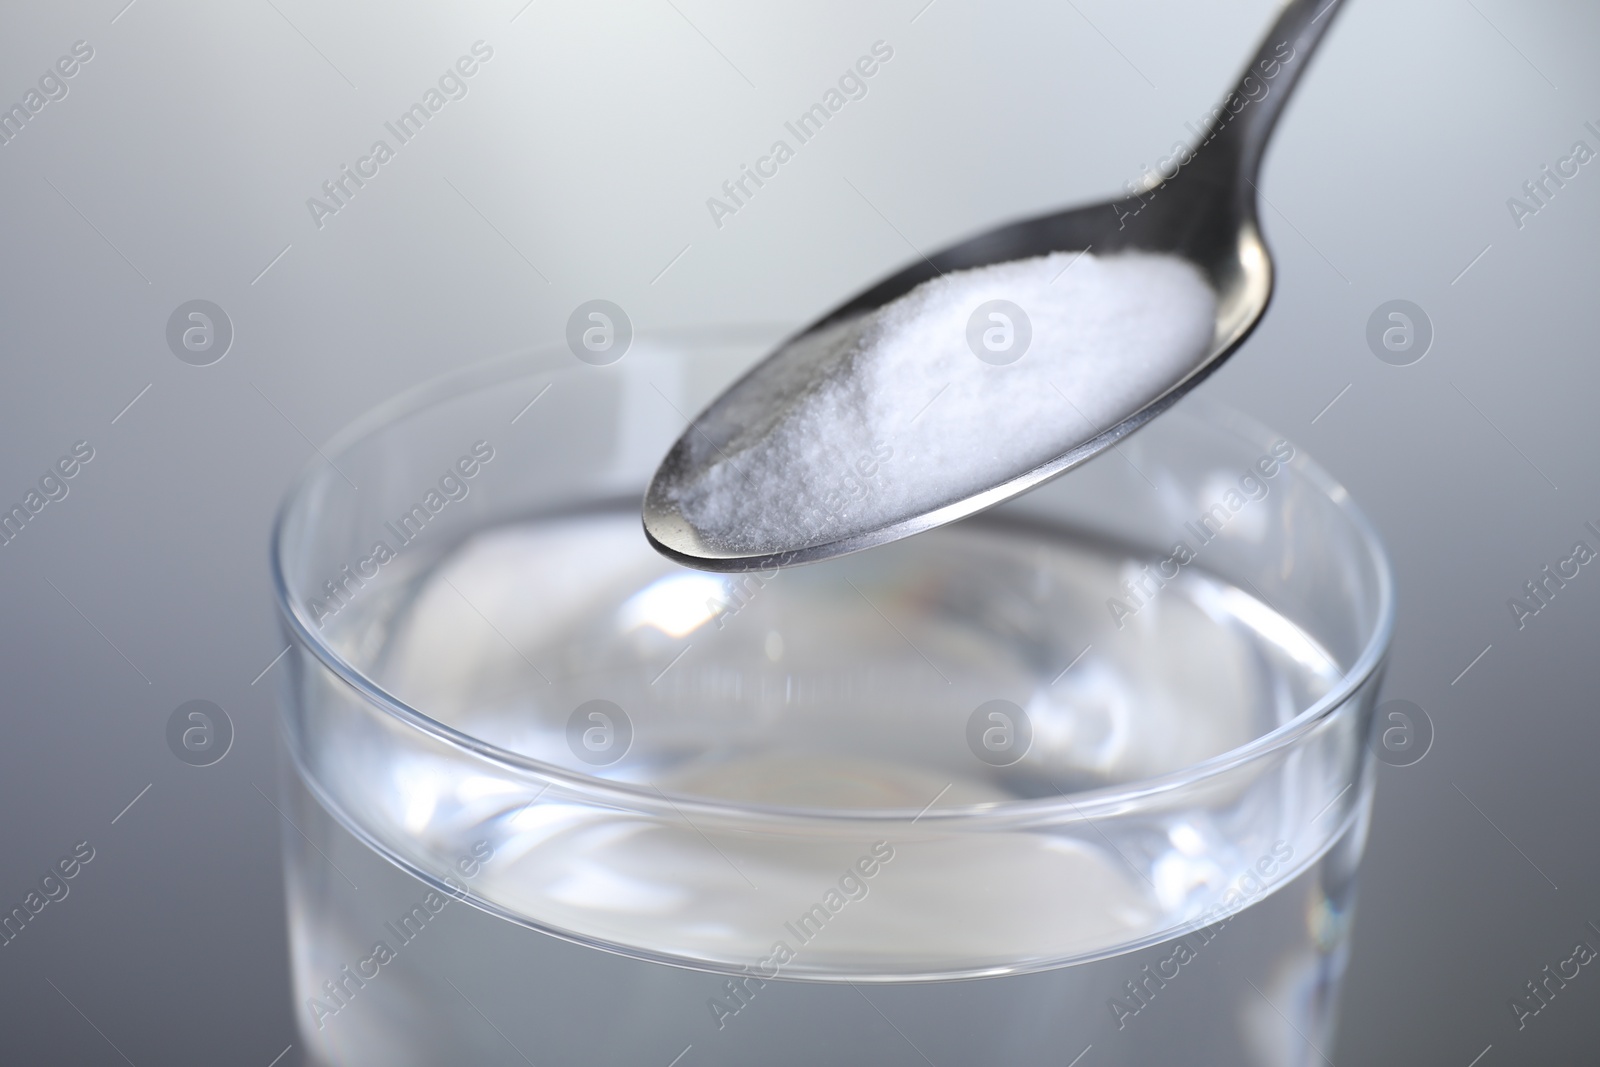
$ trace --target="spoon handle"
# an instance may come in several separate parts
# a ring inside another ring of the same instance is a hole
[[[1316,48],[1344,0],[1288,0],[1235,87],[1214,110],[1198,161],[1231,171],[1225,184],[1236,187],[1240,178],[1254,185],[1266,144],[1283,109]]]

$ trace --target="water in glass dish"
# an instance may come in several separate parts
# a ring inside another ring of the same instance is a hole
[[[690,572],[656,556],[639,534],[636,502],[482,531],[395,590],[354,601],[329,630],[331,642],[387,691],[453,729],[509,752],[658,795],[677,817],[652,822],[618,807],[549,803],[487,773],[472,781],[443,780],[427,765],[372,761],[353,743],[322,764],[361,794],[404,799],[408,833],[464,841],[457,878],[511,917],[577,940],[564,940],[474,908],[388,864],[297,784],[290,787],[299,834],[286,838],[298,1013],[312,1052],[337,1064],[650,1064],[1099,1065],[1187,1061],[1274,1066],[1325,1063],[1367,809],[1365,790],[1314,838],[1301,827],[1314,813],[1252,792],[1225,811],[1157,805],[1141,820],[1081,818],[1067,834],[1020,817],[972,831],[985,814],[1054,810],[1110,788],[1165,777],[1233,750],[1294,717],[1335,686],[1342,671],[1319,645],[1260,598],[1193,565],[1146,596],[1133,596],[1150,553],[1010,517],[979,518],[826,565],[736,576]],[[859,819],[859,839],[811,841],[795,813]],[[724,807],[772,815],[765,832],[737,828],[716,814]]]

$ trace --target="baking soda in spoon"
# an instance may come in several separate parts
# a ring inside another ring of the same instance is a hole
[[[828,326],[796,341],[788,370],[722,413],[720,424],[736,428],[725,441],[690,440],[701,475],[674,490],[673,502],[707,542],[721,549],[758,552],[812,541],[844,537],[970,496],[1062,454],[1162,394],[1205,354],[1213,338],[1216,296],[1196,267],[1174,255],[1058,253],[944,275],[863,316]]]

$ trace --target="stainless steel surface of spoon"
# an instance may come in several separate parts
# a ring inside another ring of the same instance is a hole
[[[778,347],[730,387],[692,422],[661,462],[642,503],[644,529],[652,545],[671,559],[707,571],[744,571],[820,561],[906,537],[973,514],[1026,491],[1087,461],[1159,415],[1217,368],[1246,339],[1266,309],[1273,287],[1272,261],[1257,227],[1257,177],[1264,150],[1279,115],[1343,0],[1289,0],[1236,85],[1215,111],[1204,142],[1165,160],[1162,172],[1131,196],[1003,225],[919,260],[838,307]],[[864,532],[810,541],[798,530],[796,544],[750,552],[732,550],[709,543],[677,509],[672,490],[694,476],[692,441],[711,442],[714,454],[736,429],[724,415],[731,399],[783,373],[787,351],[798,337],[889,304],[924,282],[949,272],[1067,251],[1168,253],[1184,258],[1201,271],[1216,295],[1215,329],[1210,347],[1179,380],[1144,406],[1061,455],[974,494],[928,511],[898,516]]]

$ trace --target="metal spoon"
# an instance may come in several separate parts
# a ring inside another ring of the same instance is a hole
[[[1268,306],[1273,284],[1272,261],[1257,227],[1257,177],[1263,152],[1278,117],[1342,0],[1289,0],[1234,89],[1215,112],[1205,140],[1185,163],[1182,152],[1164,162],[1177,171],[1163,175],[1128,197],[1008,224],[947,248],[896,273],[824,316],[775,350],[731,386],[691,423],[657,469],[643,501],[643,528],[654,547],[676,561],[707,571],[743,571],[820,561],[896,540],[973,514],[1033,488],[1085,462],[1159,415],[1217,368],[1249,335]],[[711,457],[739,428],[725,415],[731,399],[757,390],[794,366],[790,347],[796,339],[831,324],[877,309],[940,274],[1057,252],[1091,250],[1099,254],[1133,250],[1174,254],[1196,265],[1216,293],[1216,324],[1210,348],[1182,377],[1149,403],[1063,454],[972,495],[925,512],[901,515],[867,531],[807,542],[798,530],[795,544],[754,552],[730,550],[707,542],[673,503],[673,489],[694,479],[692,440],[712,442]]]

